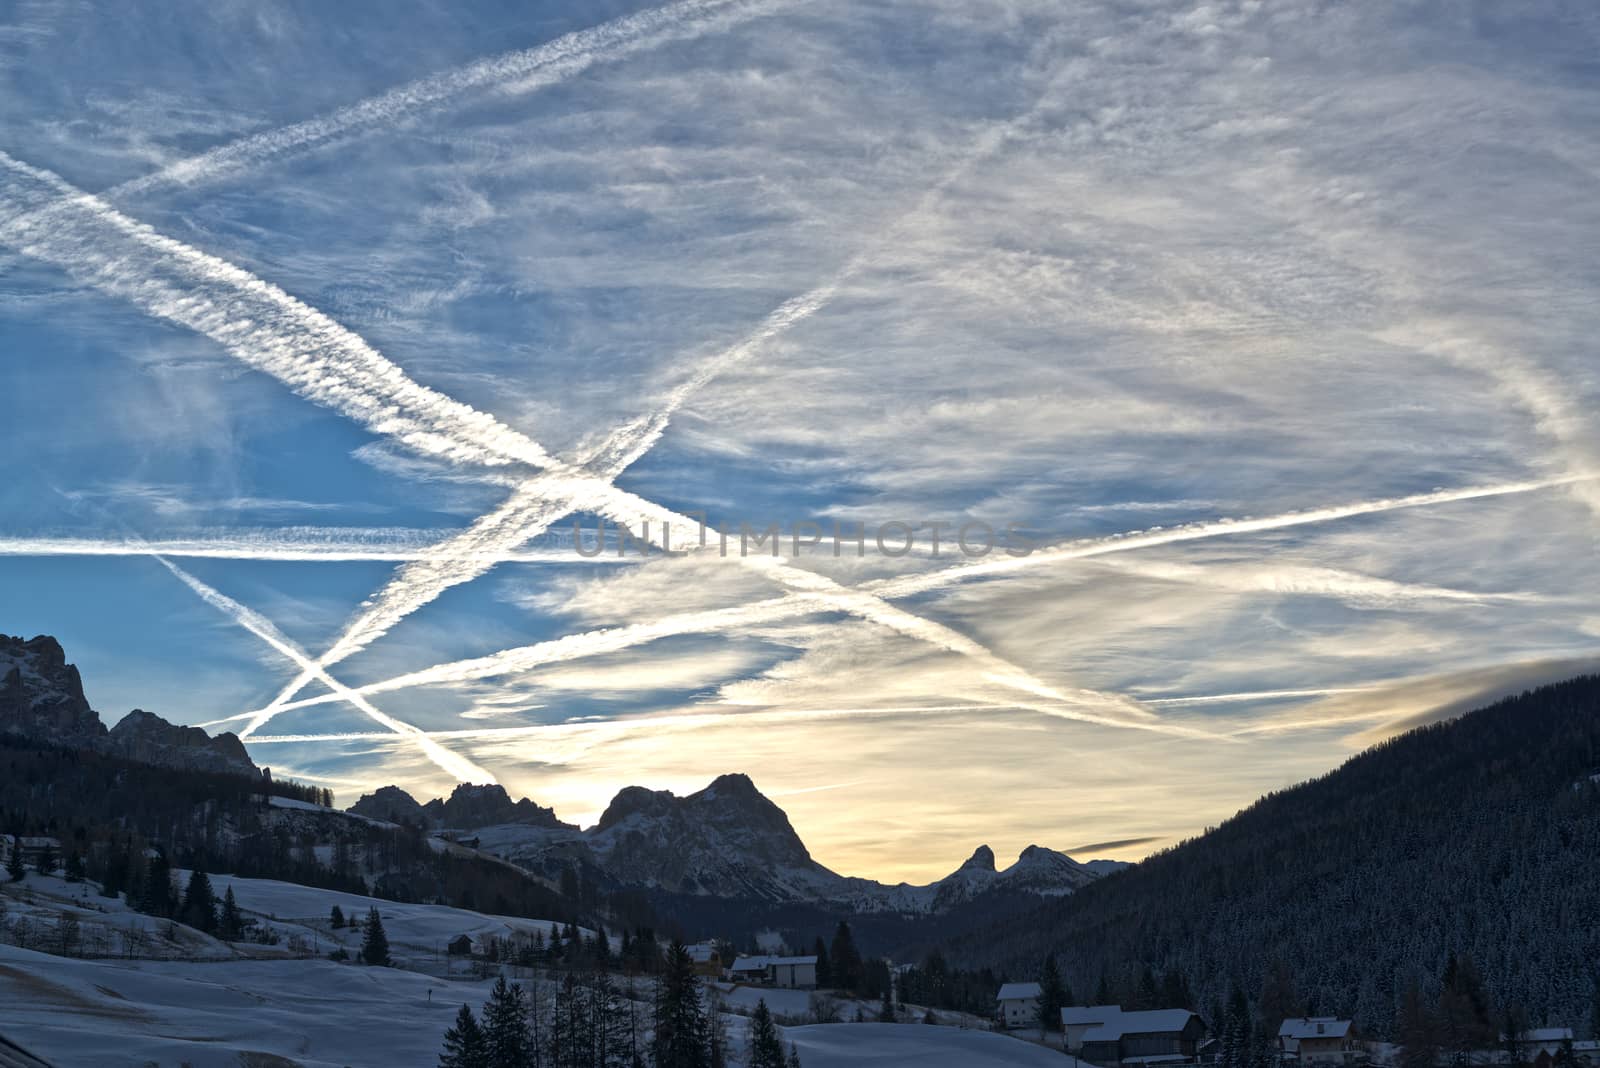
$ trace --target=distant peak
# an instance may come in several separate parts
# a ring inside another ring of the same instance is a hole
[[[966,871],[973,870],[992,872],[996,871],[995,854],[989,845],[983,844],[978,847],[967,861],[962,864],[958,870]]]

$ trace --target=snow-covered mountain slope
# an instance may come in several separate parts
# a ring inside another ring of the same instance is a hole
[[[86,699],[77,667],[67,662],[63,648],[53,637],[40,636],[30,639],[0,635],[0,733],[18,734],[34,740],[67,747],[96,749],[128,760],[181,769],[260,776],[239,738],[229,732],[212,737],[199,728],[176,725],[143,710],[134,710],[108,732]]]
[[[438,811],[455,803],[463,791],[499,791],[493,807],[524,814],[522,819],[472,828],[469,839],[479,848],[553,879],[569,868],[586,871],[614,884],[697,896],[834,904],[859,912],[940,913],[988,893],[1003,892],[1053,896],[1069,893],[1098,877],[1099,873],[1064,854],[1032,845],[1010,867],[997,871],[993,851],[983,845],[953,874],[927,885],[889,884],[839,875],[814,860],[781,808],[762,795],[747,775],[729,773],[687,797],[631,786],[619,792],[594,827],[581,831],[525,800],[513,807],[499,787],[459,787],[449,802],[420,805],[398,788],[388,787],[359,801],[352,812],[393,817]]]

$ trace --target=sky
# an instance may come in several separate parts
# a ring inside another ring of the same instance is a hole
[[[57,635],[108,723],[134,708],[243,735],[257,763],[334,789],[342,804],[391,781],[424,798],[490,779],[587,824],[625,784],[687,792],[740,770],[786,810],[817,860],[847,874],[926,882],[988,842],[1004,860],[1030,844],[1131,860],[1213,826],[1261,794],[1324,772],[1381,738],[1524,686],[1592,669],[1600,643],[1600,363],[1591,346],[1600,326],[1600,13],[1585,3],[1151,2],[678,0],[672,3],[177,3],[154,10],[77,1],[23,0],[0,15],[0,382],[7,461],[0,485],[0,632]],[[777,524],[780,554],[739,542]]]

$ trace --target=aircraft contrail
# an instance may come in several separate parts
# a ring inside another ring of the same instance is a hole
[[[185,326],[216,341],[242,363],[275,377],[304,398],[339,412],[376,434],[392,437],[416,451],[454,461],[496,466],[521,464],[544,468],[554,461],[540,445],[485,413],[416,382],[357,335],[277,287],[221,259],[158,233],[52,174],[0,152],[0,196],[9,204],[0,214],[0,241],[30,256],[58,266],[73,277],[133,303],[151,315]]]
[[[324,115],[235,140],[102,192],[105,199],[128,198],[163,187],[192,187],[216,181],[290,152],[315,147],[360,130],[393,123],[416,113],[443,106],[468,92],[491,89],[517,95],[562,82],[596,64],[626,57],[664,44],[743,22],[789,5],[794,0],[683,0],[663,7],[640,12],[568,34],[541,45],[482,59],[457,69],[425,77]]]
[[[610,485],[661,438],[672,417],[691,396],[717,376],[751,356],[759,347],[825,307],[843,285],[870,261],[879,247],[893,243],[896,234],[933,206],[949,185],[1033,118],[1048,98],[1048,88],[1035,105],[1016,119],[988,128],[969,151],[892,224],[871,250],[857,252],[829,281],[783,303],[739,342],[701,364],[697,371],[672,390],[660,408],[616,430],[578,466],[550,470],[519,488],[503,506],[478,521],[457,540],[472,549],[449,558],[406,565],[356,616],[317,663],[325,668],[355,653],[449,588],[476,578],[493,566],[495,555],[523,543],[573,511],[593,510],[613,518],[630,515],[630,507]],[[838,586],[835,594],[856,607],[846,609],[904,633],[983,661],[992,680],[1055,701],[1067,697],[957,633]],[[241,735],[248,737],[276,715],[311,679],[304,670],[248,722]],[[685,533],[695,522],[684,516],[658,512],[655,528],[663,533],[674,526]],[[1147,719],[1149,712],[1124,699],[1102,696],[1098,698]],[[793,575],[781,575],[778,580],[796,589]],[[1088,691],[1075,691],[1071,700],[1087,699]]]
[[[414,742],[442,769],[462,782],[495,783],[488,771],[445,748],[419,728],[395,719],[375,707],[364,697],[353,692],[324,671],[316,671],[314,677],[395,735]],[[167,559],[157,556],[158,561],[200,597],[293,662],[303,666],[311,665],[310,657],[263,616],[212,587]]]
[[[0,536],[0,556],[31,557],[89,556],[110,557],[159,555],[169,558],[196,558],[299,562],[380,562],[403,563],[437,556],[453,535],[448,530],[301,528],[293,530],[221,532],[174,538],[139,540],[120,538],[61,536]],[[568,549],[512,549],[498,556],[501,562],[542,564],[587,565],[631,562],[610,554],[579,558]]]
[[[1253,519],[1223,520],[1164,529],[1141,530],[1102,539],[1089,539],[1044,549],[1025,557],[1009,558],[989,564],[957,564],[930,573],[866,582],[860,588],[889,599],[909,596],[976,578],[1064,562],[1194,540],[1330,522],[1351,517],[1477,499],[1534,492],[1596,476],[1569,477],[1509,483],[1386,498]],[[357,687],[356,693],[373,694],[427,685],[448,684],[519,674],[547,664],[609,654],[667,637],[693,633],[709,633],[778,622],[826,611],[844,611],[822,594],[792,594],[728,608],[672,615],[653,622],[589,631],[480,657],[443,664]],[[337,698],[321,695],[284,704],[284,710],[328,703]],[[1201,699],[1166,699],[1164,703],[1197,702]],[[217,723],[245,718],[239,715]]]

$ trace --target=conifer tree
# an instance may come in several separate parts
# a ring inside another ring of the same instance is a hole
[[[11,846],[8,858],[6,871],[11,881],[21,881],[25,877],[26,871],[24,864],[22,850],[22,836],[18,833],[11,836]]]
[[[785,1059],[781,1035],[763,998],[759,1000],[752,1014],[749,1029],[749,1068],[785,1068]]]
[[[516,984],[509,984],[502,974],[497,980],[483,1011],[483,1028],[488,1068],[528,1068],[531,1061],[527,1033],[526,1004],[522,987]]]
[[[334,904],[331,909],[330,916],[330,924],[333,929],[337,930],[343,928],[346,924],[346,920],[341,908],[338,904]]]
[[[897,1019],[892,996],[886,989],[883,995],[879,1012],[879,1022],[894,1023]]]
[[[462,1004],[453,1025],[445,1032],[443,1050],[439,1058],[439,1068],[491,1068],[483,1032],[468,1005]]]
[[[75,848],[67,856],[64,866],[64,876],[66,881],[74,883],[82,882],[85,877],[85,868],[82,856]]]
[[[238,941],[243,935],[243,923],[232,887],[228,886],[225,890],[218,927],[219,936],[225,941]]]
[[[854,943],[851,929],[848,923],[841,920],[836,929],[832,942],[830,954],[830,968],[834,987],[853,992],[860,987],[864,978],[862,958]]]
[[[1052,1032],[1060,1031],[1061,1025],[1061,1010],[1067,1005],[1068,997],[1054,954],[1047,954],[1042,963],[1040,973],[1040,988],[1039,1011],[1041,1030]]]
[[[709,1057],[707,1027],[697,979],[688,952],[681,942],[674,941],[667,953],[657,988],[654,1018],[653,1056],[654,1068],[707,1068]]]
[[[788,1057],[786,1064],[786,1068],[802,1068],[802,1062],[796,1045],[791,1041]]]
[[[53,847],[46,841],[40,846],[35,863],[36,870],[42,875],[50,875],[55,871],[57,863]]]
[[[389,966],[391,962],[387,940],[379,912],[374,905],[370,910],[366,921],[361,956],[363,963],[373,966]]]
[[[816,970],[816,981],[818,988],[827,988],[833,986],[832,972],[827,948],[822,937],[818,936],[815,940],[812,953],[817,957]]]
[[[203,870],[196,868],[191,874],[185,893],[182,905],[182,919],[191,926],[209,933],[216,928],[216,903],[214,891],[208,877]]]

